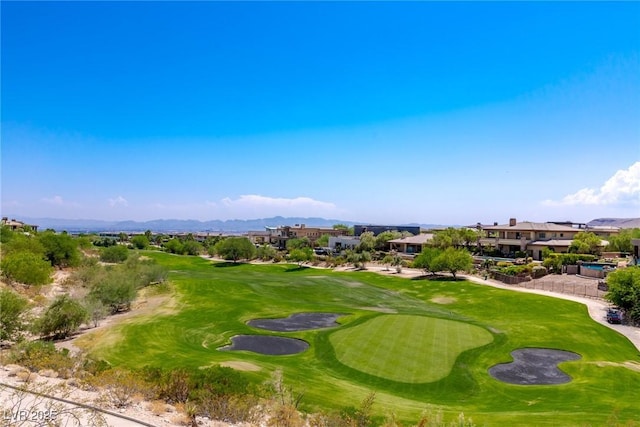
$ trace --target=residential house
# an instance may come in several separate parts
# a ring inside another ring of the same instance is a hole
[[[30,229],[34,231],[37,231],[38,226],[36,225],[27,224],[21,221],[14,219],[9,220],[9,217],[2,217],[0,224],[1,226],[5,226],[9,228],[14,231],[17,230],[25,230],[25,228]]]
[[[407,254],[417,254],[422,252],[423,248],[430,243],[434,236],[434,234],[430,233],[424,233],[413,236],[405,237],[406,238],[393,239],[389,241],[391,251],[394,251]]]
[[[548,222],[544,223],[528,222],[530,221],[517,222],[515,218],[511,218],[508,224],[488,226],[481,226],[485,236],[481,238],[479,243],[483,246],[493,246],[506,256],[515,256],[515,252],[525,252],[535,260],[541,260],[543,248],[548,248],[556,252],[567,252],[576,234],[586,230]]]
[[[293,238],[300,239],[307,238],[313,246],[316,241],[322,236],[326,234],[330,236],[346,236],[349,230],[317,227],[308,227],[304,224],[297,224],[293,226],[282,226],[277,228],[270,238],[271,243],[279,248],[284,249],[288,240]]]
[[[329,236],[328,246],[331,250],[335,252],[339,252],[343,250],[352,249],[356,248],[360,243],[360,238],[352,236]]]

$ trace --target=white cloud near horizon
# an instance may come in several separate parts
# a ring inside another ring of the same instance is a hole
[[[42,198],[42,201],[46,203],[54,206],[63,207],[79,207],[80,205],[79,203],[75,202],[70,202],[63,199],[64,198],[58,195],[56,195],[50,198]]]
[[[232,199],[228,197],[222,199],[222,205],[234,213],[246,215],[255,214],[261,216],[271,216],[275,215],[290,216],[319,216],[338,213],[339,211],[334,203],[315,200],[309,197],[282,198],[257,195],[242,195],[236,199]]]
[[[547,206],[563,206],[592,205],[604,206],[620,204],[627,204],[640,205],[640,161],[636,162],[627,169],[619,170],[598,189],[590,188],[583,188],[572,194],[567,195],[559,201],[550,200],[546,200],[542,203]]]
[[[128,201],[120,195],[115,198],[109,198],[108,200],[110,207],[122,206],[127,207],[128,205]]]

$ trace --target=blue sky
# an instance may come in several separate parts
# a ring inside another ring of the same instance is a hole
[[[247,219],[274,216],[315,216],[376,223],[468,224],[507,221],[509,217],[534,221],[562,220],[585,221],[598,217],[640,217],[640,2],[505,3],[265,2],[1,2],[1,212],[11,216],[100,219]]]

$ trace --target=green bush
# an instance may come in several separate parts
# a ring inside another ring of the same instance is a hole
[[[128,257],[129,252],[126,246],[122,245],[116,245],[103,248],[100,254],[100,260],[104,262],[111,263],[120,263],[126,261]]]
[[[12,282],[17,282],[29,285],[43,285],[51,282],[51,275],[53,269],[49,261],[42,258],[42,256],[26,251],[12,252],[5,255],[3,254],[0,264],[2,271],[2,275]]]

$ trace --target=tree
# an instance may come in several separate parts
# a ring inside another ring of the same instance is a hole
[[[51,274],[53,270],[50,263],[39,255],[24,250],[19,252],[11,252],[2,256],[0,263],[0,267],[2,271],[2,275],[11,281],[31,285],[43,285],[51,282]]]
[[[374,249],[376,245],[376,239],[374,236],[373,232],[363,232],[360,236],[360,242],[357,247],[357,251],[360,252],[370,251]]]
[[[37,255],[44,259],[45,249],[39,239],[33,236],[30,236],[19,233],[15,233],[9,230],[11,237],[6,242],[2,242],[2,253],[5,254],[16,252],[29,252]]]
[[[402,237],[402,233],[397,231],[391,231],[387,230],[389,231],[384,231],[379,234],[375,237],[375,243],[374,248],[381,251],[390,249],[388,243],[390,240],[397,239]]]
[[[462,246],[465,241],[461,235],[461,231],[452,227],[449,227],[444,230],[436,231],[432,240],[432,246],[442,249],[446,249],[450,247],[458,248]]]
[[[199,242],[189,239],[191,240],[186,240],[183,244],[183,253],[194,256],[200,255],[200,254],[203,250],[203,246]]]
[[[257,258],[262,259],[260,260],[266,261],[274,259],[277,253],[276,249],[271,246],[272,245],[265,244],[257,248],[256,254]]]
[[[106,247],[102,249],[100,255],[100,259],[102,262],[113,263],[119,263],[124,262],[128,258],[129,252],[126,246],[118,244],[118,245]]]
[[[347,235],[353,236],[354,234],[354,227],[350,227],[345,224],[338,223],[340,224],[335,224],[331,227],[335,230],[343,230],[347,232]]]
[[[439,271],[445,270],[450,272],[455,280],[457,271],[466,271],[470,270],[473,264],[473,258],[465,249],[457,249],[450,247],[443,252],[435,259],[433,268]]]
[[[39,236],[39,239],[45,249],[45,257],[50,261],[52,266],[61,268],[77,266],[80,262],[80,253],[78,249],[77,241],[71,236],[66,233],[57,234],[51,231],[46,231]]]
[[[300,268],[304,262],[312,260],[314,255],[312,249],[308,247],[303,248],[291,250],[289,254],[289,260],[297,263]]]
[[[145,249],[149,246],[150,242],[147,236],[145,235],[136,235],[131,239],[131,243],[136,249],[140,249],[141,250]]]
[[[394,262],[394,256],[390,254],[386,254],[381,261],[381,262],[385,267],[385,271],[387,271],[389,270],[389,266]]]
[[[613,235],[607,238],[609,242],[607,247],[607,251],[613,251],[624,252],[628,253],[633,251],[633,247],[631,243],[631,239],[636,239],[640,238],[640,228],[636,228],[632,229],[621,229],[618,235]]]
[[[183,254],[185,253],[183,244],[182,243],[179,239],[175,238],[174,238],[165,243],[164,244],[163,246],[166,251],[170,253],[179,254]]]
[[[441,249],[430,247],[425,247],[421,253],[417,255],[413,262],[413,267],[423,269],[427,273],[435,274],[438,270],[439,265],[436,261],[443,252]]]
[[[371,256],[370,252],[365,251],[359,252],[348,250],[346,258],[348,262],[353,264],[355,268],[362,269],[366,269],[366,263],[371,261]]]
[[[311,246],[310,240],[306,237],[302,237],[304,238],[296,238],[288,239],[286,243],[286,248],[290,251],[294,249],[300,249],[308,247],[312,247]]]
[[[607,280],[609,290],[605,297],[609,301],[618,306],[624,311],[626,317],[636,323],[640,322],[640,266],[617,269],[607,275]]]
[[[136,281],[136,277],[124,269],[120,271],[111,271],[99,280],[93,287],[88,295],[88,299],[98,301],[104,306],[109,307],[111,313],[116,313],[123,310],[128,310],[132,301],[135,299],[137,291]]]
[[[48,336],[53,335],[57,338],[63,338],[67,337],[77,330],[81,324],[88,319],[88,314],[84,307],[77,301],[66,295],[61,295],[55,299],[43,314],[36,325],[38,332],[43,336]]]
[[[89,297],[84,300],[84,306],[87,313],[89,319],[93,324],[94,328],[98,326],[100,321],[106,317],[109,311],[108,307],[107,307],[98,299],[94,297]]]
[[[27,300],[16,293],[8,289],[0,289],[0,340],[5,340],[16,341],[21,338],[21,334],[25,329],[24,315],[28,306]]]
[[[587,254],[599,255],[601,251],[601,247],[602,241],[598,236],[591,232],[580,232],[575,235],[571,244],[568,250],[570,253]]]
[[[225,260],[231,260],[235,263],[240,259],[251,259],[255,256],[256,248],[247,237],[230,237],[220,241],[216,245],[216,253]]]
[[[316,246],[321,247],[327,247],[329,243],[329,238],[332,237],[328,234],[323,234],[315,241]]]

